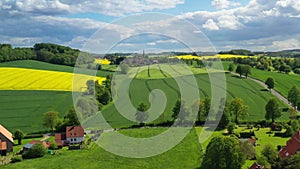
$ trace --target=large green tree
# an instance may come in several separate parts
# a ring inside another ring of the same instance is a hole
[[[261,154],[265,157],[266,157],[267,161],[271,164],[275,164],[276,163],[279,156],[278,157],[278,152],[276,150],[272,145],[268,144],[264,146],[262,152],[261,150]]]
[[[273,124],[277,118],[281,117],[281,110],[280,112],[278,101],[274,98],[272,99],[270,99],[266,105],[265,108],[266,113],[265,116],[266,119],[269,120],[271,119]]]
[[[24,137],[24,132],[22,130],[18,129],[14,132],[14,138],[18,140],[18,144],[21,145],[22,144],[22,140]]]
[[[50,111],[48,113],[47,111],[44,115],[43,122],[44,122],[44,126],[48,128],[49,128],[53,133],[56,126],[59,121],[59,117],[58,114],[59,114],[58,112]]]
[[[246,158],[246,159],[250,160],[255,158],[256,156],[256,151],[253,145],[253,143],[251,143],[251,142],[247,140],[248,141],[241,141],[240,144],[241,150],[244,154]]]
[[[272,77],[268,77],[266,81],[265,82],[265,83],[270,91],[272,89],[275,87],[275,82],[273,78]]]
[[[233,137],[214,137],[209,143],[206,150],[206,154],[204,156],[202,165],[203,169],[241,169],[241,168],[245,162],[245,155],[241,152],[240,147],[239,141],[237,138]]]
[[[289,90],[288,95],[288,101],[290,101],[293,107],[296,109],[297,104],[300,102],[300,89],[296,86],[294,86]]]
[[[182,121],[183,123],[186,119],[187,121],[187,118],[189,114],[189,113],[186,108],[185,105],[185,103],[179,99],[178,99],[175,104],[174,108],[173,109],[173,114],[172,116],[175,121],[177,118],[178,123],[182,124]]]
[[[239,118],[244,116],[248,115],[248,106],[244,105],[244,100],[240,98],[234,98],[231,102],[229,107],[230,113],[234,115],[235,119],[235,123],[238,124],[239,124]]]
[[[144,125],[146,120],[148,119],[149,115],[147,111],[148,110],[148,106],[146,104],[142,103],[141,102],[137,108],[137,111],[135,115],[136,115],[136,119],[138,123],[139,121],[140,125]]]

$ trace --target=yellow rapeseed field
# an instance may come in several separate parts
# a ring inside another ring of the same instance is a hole
[[[87,80],[98,80],[101,84],[106,78],[99,77],[95,77],[87,75],[77,74],[62,72],[39,70],[19,68],[0,68],[0,90],[45,90],[68,91],[84,91],[86,87]],[[75,78],[74,83],[72,82]]]
[[[97,63],[103,65],[109,65],[111,62],[109,60],[105,59],[95,59],[95,63]]]
[[[175,58],[182,59],[193,59],[202,60],[203,58],[208,59],[213,58],[211,59],[216,58],[224,59],[239,58],[248,58],[249,56],[242,55],[238,55],[224,54],[218,54],[214,56],[201,56],[185,55],[178,56]],[[251,58],[257,58],[257,56],[251,56]],[[175,57],[170,57],[173,58]]]

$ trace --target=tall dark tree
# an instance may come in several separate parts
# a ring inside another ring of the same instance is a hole
[[[234,66],[231,62],[228,68],[229,73],[230,72],[234,71]]]
[[[276,99],[272,98],[274,99],[270,99],[265,107],[266,112],[265,117],[268,121],[269,120],[271,119],[273,124],[277,118],[281,117],[281,112],[279,108],[279,105]]]
[[[187,118],[189,114],[189,113],[186,108],[185,105],[185,103],[179,99],[178,99],[175,104],[174,108],[173,109],[173,114],[172,116],[175,121],[177,118],[178,123],[181,124],[186,120],[187,120]]]
[[[246,76],[244,77],[248,78],[248,75],[251,74],[251,66],[247,65],[243,65],[242,68],[242,73]]]
[[[245,157],[243,153],[242,153],[240,149],[239,140],[233,137],[214,137],[209,143],[206,150],[206,154],[204,156],[202,165],[203,169],[241,169],[241,168],[245,162]]]
[[[240,65],[238,65],[236,69],[236,74],[237,72],[240,76],[241,77],[243,72],[242,71],[242,66]]]
[[[141,124],[139,125],[144,125],[149,116],[148,111],[147,113],[148,107],[146,104],[142,103],[141,102],[137,108],[136,116],[136,120]]]
[[[219,122],[218,127],[219,130],[224,129],[225,129],[228,124],[230,123],[231,119],[230,113],[229,110],[229,103],[228,105],[223,97],[220,102],[220,104],[219,108],[218,113],[222,114],[221,118]]]
[[[265,82],[265,83],[270,91],[272,89],[275,87],[275,82],[273,78],[272,77],[268,77],[266,81]]]
[[[66,125],[71,126],[76,126],[80,125],[80,123],[78,119],[76,111],[74,107],[72,107],[67,113],[64,118],[64,123],[66,123]]]
[[[289,90],[288,95],[288,102],[289,100],[294,108],[295,110],[297,105],[300,101],[300,91],[298,87],[296,86],[294,86]]]
[[[24,137],[24,132],[22,130],[18,129],[14,132],[14,138],[18,140],[18,144],[21,145],[22,144],[22,140]]]
[[[240,98],[234,98],[231,102],[229,107],[230,113],[234,115],[235,119],[235,123],[238,124],[239,124],[239,118],[244,116],[248,115],[248,106],[244,105],[244,100]]]

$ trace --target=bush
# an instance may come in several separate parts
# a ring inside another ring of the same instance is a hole
[[[22,155],[22,158],[25,159],[39,158],[44,156],[46,153],[46,151],[45,147],[41,144],[35,144],[34,146]]]
[[[255,138],[255,133],[253,132],[241,132],[240,134],[240,138],[251,138],[253,135]]]
[[[285,137],[291,137],[294,133],[293,129],[290,125],[286,130],[285,135]]]
[[[52,143],[51,141],[49,148],[50,150],[54,150],[58,149],[58,146],[56,142],[54,140]]]
[[[235,127],[235,123],[230,122],[227,126],[227,129],[229,134],[233,134],[234,132]]]
[[[11,163],[15,163],[20,162],[22,161],[22,157],[21,156],[17,156],[15,158],[14,156],[11,160]]]

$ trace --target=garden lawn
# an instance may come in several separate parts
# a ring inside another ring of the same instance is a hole
[[[112,169],[116,168],[123,169],[131,168],[136,169],[144,168],[145,169],[149,168],[150,169],[154,168],[159,169],[183,169],[181,168],[195,169],[199,167],[201,162],[201,148],[197,140],[197,136],[195,130],[192,130],[190,134],[182,141],[176,146],[172,149],[160,155],[143,159],[135,159],[118,156],[110,153],[96,146],[92,146],[88,149],[74,151],[70,151],[60,150],[57,154],[53,156],[47,155],[44,157],[39,159],[27,160],[18,163],[12,164],[7,165],[2,167],[2,169],[17,169],[21,168],[36,169],[71,168],[86,169],[86,168],[93,169],[97,169],[101,168]],[[147,137],[155,135],[160,133],[166,129],[163,128],[149,128],[145,129],[139,129],[125,130],[120,133],[125,133],[133,137]]]

